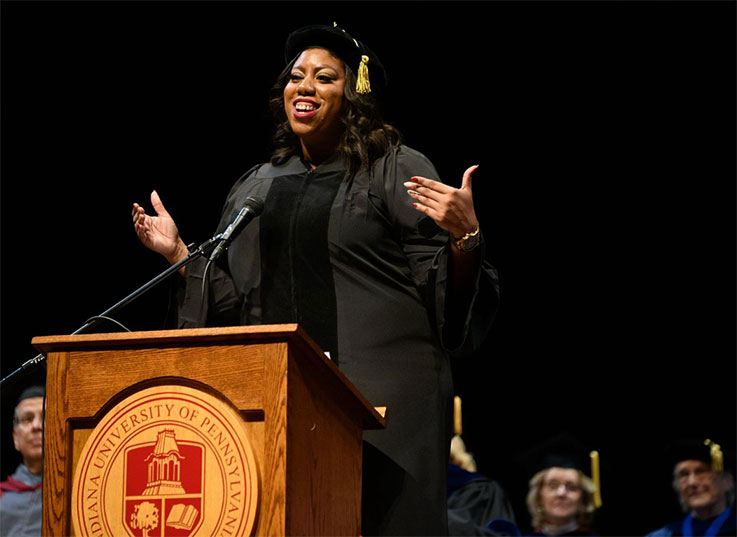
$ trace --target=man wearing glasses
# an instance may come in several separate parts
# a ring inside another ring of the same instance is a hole
[[[670,450],[670,460],[673,465],[673,487],[677,494],[682,508],[687,515],[684,519],[673,522],[653,532],[646,537],[702,536],[735,535],[734,490],[733,463],[731,452],[723,452],[719,445],[708,439],[704,441],[685,440],[674,443]]]
[[[20,452],[22,459],[14,474],[0,484],[0,535],[25,536],[41,536],[41,530],[43,447],[44,388],[40,386],[30,386],[21,393],[15,408],[12,433],[15,449]]]

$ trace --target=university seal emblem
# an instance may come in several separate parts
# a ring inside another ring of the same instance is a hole
[[[258,512],[259,477],[255,459],[241,417],[227,404],[207,393],[185,386],[169,385],[144,389],[120,402],[106,414],[90,435],[79,457],[73,482],[72,519],[77,536],[183,537],[252,535]]]

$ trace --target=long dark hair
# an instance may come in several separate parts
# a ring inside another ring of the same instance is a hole
[[[362,167],[368,168],[376,159],[382,156],[393,146],[401,144],[401,135],[398,130],[383,120],[378,103],[372,94],[360,94],[355,91],[356,81],[355,72],[344,63],[346,75],[346,81],[344,93],[344,110],[341,117],[344,129],[337,151],[344,156],[348,164],[348,176],[352,176]],[[295,57],[280,74],[270,92],[269,104],[276,126],[273,138],[274,149],[269,162],[276,165],[284,162],[293,155],[301,155],[301,147],[299,139],[292,130],[284,109],[283,92],[289,80],[292,68],[297,58]]]

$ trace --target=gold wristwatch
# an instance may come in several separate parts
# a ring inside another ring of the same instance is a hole
[[[457,240],[454,239],[457,247],[460,251],[465,252],[472,250],[479,245],[481,237],[480,232],[480,226],[478,223],[474,231],[467,233],[461,238]]]

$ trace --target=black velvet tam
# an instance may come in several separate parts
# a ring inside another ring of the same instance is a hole
[[[345,63],[357,74],[361,60],[361,56],[366,55],[369,59],[368,66],[370,77],[371,89],[377,91],[382,91],[387,87],[388,78],[385,69],[374,52],[362,42],[356,39],[340,27],[324,25],[308,25],[296,30],[289,35],[285,47],[285,62],[289,63],[300,53],[306,49],[315,47],[324,48],[328,50]]]

